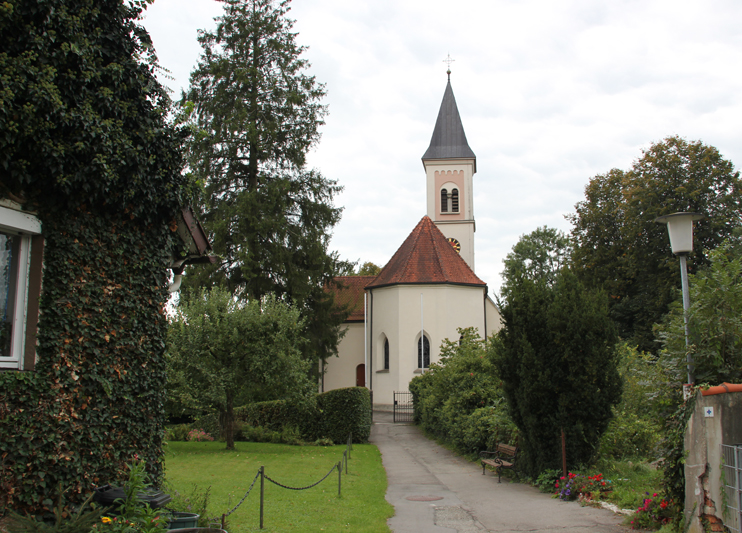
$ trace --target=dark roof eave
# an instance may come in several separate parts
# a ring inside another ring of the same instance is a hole
[[[477,287],[486,289],[487,287],[486,283],[467,283],[443,281],[422,281],[420,282],[396,282],[377,285],[370,285],[365,287],[365,290],[370,290],[374,289],[400,285],[447,285],[462,286]]]

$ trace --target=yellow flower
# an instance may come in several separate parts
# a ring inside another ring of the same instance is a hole
[[[102,522],[107,524],[112,522],[111,518],[107,517],[101,517]]]

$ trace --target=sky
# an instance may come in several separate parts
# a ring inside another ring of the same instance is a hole
[[[455,3],[439,0],[294,0],[289,15],[310,63],[308,73],[326,85],[328,113],[320,142],[309,155],[309,165],[344,187],[335,204],[344,208],[342,220],[334,229],[331,247],[344,259],[384,265],[425,214],[425,175],[421,158],[429,144],[446,84],[446,57],[451,56],[451,82],[469,144],[477,157],[477,173],[474,177],[475,270],[494,296],[500,292],[502,261],[521,236],[545,225],[569,232],[572,226],[564,216],[573,213],[590,179],[613,168],[627,169],[652,144],[674,134],[714,146],[738,168],[742,160],[742,2],[731,0],[461,0]],[[178,97],[201,54],[196,31],[214,29],[223,6],[215,0],[156,0],[142,21],[152,37],[160,62],[172,75],[161,80]]]

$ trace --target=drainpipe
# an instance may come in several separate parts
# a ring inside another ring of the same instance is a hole
[[[368,350],[368,328],[367,305],[367,295],[364,290],[364,361],[365,383],[370,391],[370,378]]]
[[[369,328],[369,336],[367,340],[369,353],[373,355],[373,341],[372,343],[373,335],[373,294],[372,289],[368,291],[370,297],[369,300],[369,308],[368,313],[370,317]],[[373,356],[371,356],[369,360],[369,390],[373,391],[373,373],[372,369],[373,363]]]
[[[488,335],[487,330],[487,318],[486,314],[487,306],[486,308],[487,292],[487,288],[485,285],[484,294],[484,298],[483,302],[484,306],[484,316],[483,314],[484,320],[484,334],[482,338],[487,339]]]

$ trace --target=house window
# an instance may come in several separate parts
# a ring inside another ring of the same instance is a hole
[[[21,364],[24,346],[25,320],[27,289],[28,265],[30,246],[30,237],[9,234],[2,232],[0,236],[0,368],[17,368]]]
[[[441,189],[440,193],[441,209],[440,207],[441,212],[448,212],[448,196],[447,189],[443,188],[444,189]]]
[[[43,248],[43,238],[30,235],[40,233],[40,224],[36,218],[25,213],[0,206],[0,369],[29,369],[33,363],[33,352],[27,358],[26,347],[31,352],[35,351],[36,326],[38,315],[38,298],[41,280],[41,262],[40,253]],[[32,257],[32,241],[37,252]],[[30,301],[29,295],[33,296],[33,302]]]
[[[423,336],[422,338],[418,340],[418,368],[428,368],[430,364],[430,345],[429,341],[427,337]]]
[[[390,350],[389,349],[389,343],[388,339],[385,339],[384,346],[384,370],[389,370],[390,366],[389,355]]]
[[[457,188],[453,188],[451,194],[451,210],[454,214],[459,212],[459,193]]]

